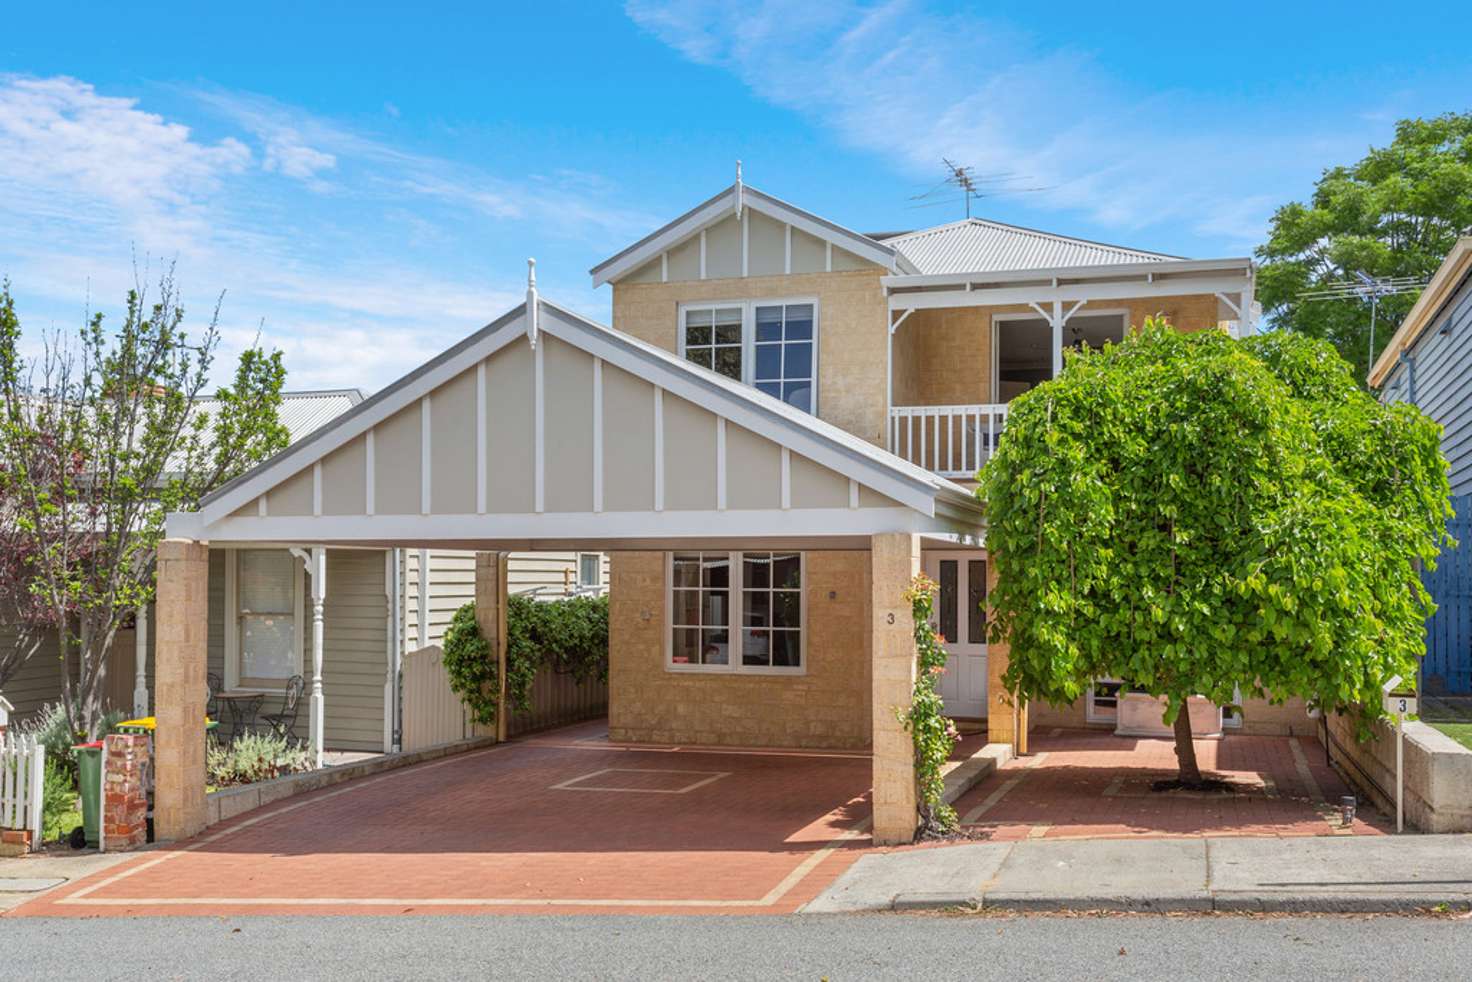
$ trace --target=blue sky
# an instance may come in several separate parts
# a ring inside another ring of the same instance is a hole
[[[7,11],[0,53],[0,276],[9,276],[28,332],[77,324],[86,305],[115,312],[139,262],[174,262],[192,312],[203,317],[224,289],[225,356],[256,337],[285,351],[293,387],[382,386],[519,301],[527,256],[536,255],[543,293],[606,322],[609,290],[592,291],[586,269],[729,183],[738,157],[751,184],[861,231],[921,227],[961,217],[960,201],[920,208],[910,199],[940,180],[940,156],[954,157],[1016,189],[975,205],[986,217],[1194,257],[1248,254],[1276,204],[1306,195],[1320,170],[1389,140],[1396,118],[1472,109],[1472,7],[1418,3],[1411,18],[1383,5],[1175,4],[722,3],[355,4],[126,4],[27,4]]]

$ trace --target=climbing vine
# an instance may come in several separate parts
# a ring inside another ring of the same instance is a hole
[[[954,830],[958,823],[954,809],[942,801],[944,787],[943,768],[959,736],[954,722],[943,715],[943,703],[937,688],[940,675],[944,673],[948,657],[941,637],[930,625],[937,585],[922,574],[915,577],[904,596],[912,607],[917,663],[917,674],[910,708],[899,713],[900,720],[912,736],[914,747],[920,835],[944,834]]]
[[[442,644],[443,652],[442,661],[448,676],[451,689],[459,696],[476,723],[489,726],[496,722],[499,694],[497,661],[476,621],[474,602],[463,605],[457,610],[445,632]]]
[[[546,665],[561,674],[571,675],[579,684],[592,680],[606,681],[608,660],[608,603],[606,597],[577,597],[541,602],[525,596],[511,596],[507,605],[507,700],[513,711],[530,710],[532,685],[539,670]],[[445,634],[443,659],[452,690],[458,694],[476,722],[488,726],[496,721],[499,691],[496,658],[479,628],[473,602],[459,608]]]

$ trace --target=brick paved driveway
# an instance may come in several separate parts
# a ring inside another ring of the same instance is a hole
[[[146,852],[118,867],[47,894],[9,915],[74,915],[581,910],[633,912],[789,912],[819,893],[868,845],[870,762],[867,755],[620,748],[607,743],[602,724],[579,727],[395,771],[282,802],[223,824],[175,849]]]
[[[1030,756],[1009,763],[957,801],[957,811],[972,834],[991,839],[1237,835],[1302,836],[1384,833],[1384,819],[1362,800],[1356,822],[1349,830],[1341,829],[1337,802],[1351,790],[1325,762],[1322,746],[1313,738],[1230,735],[1219,741],[1196,741],[1200,768],[1235,785],[1235,793],[1155,792],[1150,786],[1157,780],[1176,777],[1177,769],[1172,740],[1122,738],[1105,731],[1056,729],[1032,732]]]

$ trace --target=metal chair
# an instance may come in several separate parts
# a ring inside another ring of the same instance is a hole
[[[277,713],[265,714],[261,717],[277,735],[285,738],[290,736],[294,728],[298,714],[299,705],[304,688],[304,678],[300,674],[292,676],[287,682],[281,710]]]
[[[208,694],[206,708],[206,717],[219,721],[220,716],[217,695],[223,688],[223,681],[217,673],[207,673],[207,680]]]

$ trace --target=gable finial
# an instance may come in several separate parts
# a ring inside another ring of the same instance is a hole
[[[535,348],[537,340],[538,326],[538,297],[536,285],[535,258],[527,258],[528,269],[527,278],[526,309],[526,331],[531,347]]]
[[[736,163],[735,192],[735,216],[739,221],[742,215],[744,191],[742,175],[742,162],[738,159]]]

